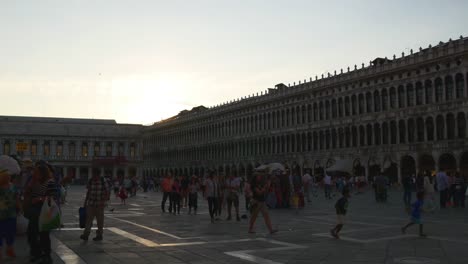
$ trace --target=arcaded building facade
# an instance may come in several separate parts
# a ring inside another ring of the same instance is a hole
[[[336,71],[326,76],[312,78],[289,85],[280,84],[259,94],[239,99],[211,108],[198,107],[143,129],[143,174],[148,175],[163,175],[169,172],[180,175],[203,174],[209,169],[224,174],[249,175],[257,165],[272,162],[280,162],[300,171],[309,168],[315,173],[320,173],[338,159],[353,159],[355,173],[372,177],[381,170],[396,181],[404,175],[427,171],[434,171],[442,168],[452,172],[468,173],[468,135],[466,126],[468,113],[468,38],[460,38],[435,45],[389,58],[378,58],[371,62]]]
[[[93,167],[100,168],[103,175],[116,177],[137,176],[141,174],[141,167],[143,159],[141,138],[143,125],[118,124],[113,120],[105,120],[62,118],[52,118],[5,116],[0,116],[0,154],[10,155],[14,154],[24,159],[39,160],[46,160],[56,167],[65,176],[69,175],[75,178],[75,183],[82,184],[89,178]]]

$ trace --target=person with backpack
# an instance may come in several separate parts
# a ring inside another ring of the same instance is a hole
[[[92,178],[88,181],[86,197],[84,202],[86,210],[86,225],[85,229],[83,233],[80,237],[81,240],[87,241],[90,233],[94,218],[96,218],[98,229],[96,232],[96,236],[92,241],[99,241],[103,240],[104,213],[104,209],[108,200],[110,199],[110,190],[109,185],[104,177],[100,173],[100,169],[96,168],[92,168]]]

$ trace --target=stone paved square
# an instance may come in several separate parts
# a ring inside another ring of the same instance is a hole
[[[417,227],[408,230],[407,235],[401,235],[400,227],[408,222],[408,217],[402,205],[402,192],[396,189],[390,191],[389,201],[384,204],[374,202],[373,192],[369,190],[363,194],[353,194],[350,200],[349,214],[339,240],[330,237],[329,230],[335,224],[334,203],[338,196],[331,200],[326,200],[320,195],[299,212],[287,209],[270,210],[274,226],[280,230],[277,234],[269,235],[261,217],[257,221],[256,228],[257,234],[247,234],[247,220],[237,221],[225,221],[225,210],[221,221],[211,224],[208,214],[206,200],[199,199],[199,215],[188,215],[185,207],[179,216],[160,212],[161,193],[156,192],[140,193],[135,197],[128,199],[127,205],[123,206],[114,196],[106,212],[104,242],[82,242],[79,237],[83,229],[79,229],[77,212],[84,199],[84,186],[72,186],[63,213],[65,228],[53,232],[54,263],[213,263],[320,263],[324,264],[339,263],[380,263],[391,264],[404,263],[449,264],[468,263],[468,209],[460,209],[450,208],[440,211],[424,214],[425,230],[429,236],[421,239],[417,235]],[[17,243],[18,257],[15,261],[5,261],[5,263],[27,263],[28,247],[24,236],[20,236]],[[114,208],[113,213],[108,210]]]

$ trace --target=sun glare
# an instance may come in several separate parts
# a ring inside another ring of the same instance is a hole
[[[190,100],[190,95],[188,87],[183,79],[176,75],[167,73],[154,76],[135,75],[112,80],[111,85],[112,107],[117,114],[116,117],[119,122],[127,122],[149,124],[175,115],[181,111],[191,107],[181,102],[186,102]]]

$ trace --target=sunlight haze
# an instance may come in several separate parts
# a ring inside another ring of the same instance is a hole
[[[0,86],[3,102],[0,107],[1,115],[39,116],[114,119],[120,123],[150,124],[196,106],[203,105],[207,107],[263,91],[279,83],[291,83],[365,63],[377,57],[390,57],[431,45],[468,35],[468,21],[466,17],[468,2],[463,1],[221,1],[56,1],[1,1],[0,6]]]

